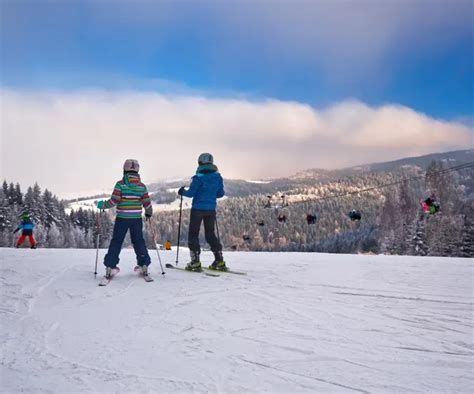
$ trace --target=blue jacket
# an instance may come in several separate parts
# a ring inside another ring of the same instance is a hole
[[[35,227],[34,223],[30,220],[25,221],[24,219],[19,225],[18,224],[17,230],[33,230],[34,226]]]
[[[198,172],[192,179],[192,182],[188,190],[184,191],[183,196],[193,198],[192,209],[205,210],[216,210],[216,199],[224,196],[224,186],[222,177],[219,172],[203,173]]]

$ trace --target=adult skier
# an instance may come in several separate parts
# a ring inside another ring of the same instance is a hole
[[[129,230],[136,257],[137,263],[141,268],[144,277],[148,275],[148,267],[151,261],[144,239],[143,234],[142,207],[145,209],[145,216],[147,221],[152,215],[152,204],[146,186],[142,183],[138,172],[140,167],[138,161],[134,159],[127,159],[123,166],[123,177],[115,185],[111,198],[105,201],[98,201],[96,204],[98,209],[102,210],[111,208],[116,206],[116,218],[113,232],[113,236],[104,259],[104,264],[106,268],[106,278],[111,278],[113,269],[116,269],[119,262],[119,257],[124,239]]]
[[[24,242],[27,236],[29,241],[30,247],[32,249],[36,249],[36,242],[33,235],[33,230],[35,226],[28,213],[24,213],[22,216],[22,221],[14,231],[13,233],[15,233],[22,229],[22,234],[18,240],[16,244],[16,248],[19,248]]]
[[[190,218],[188,244],[190,250],[191,260],[186,266],[186,270],[201,271],[199,233],[202,221],[204,223],[205,237],[214,255],[214,262],[208,267],[210,269],[226,271],[227,269],[222,253],[222,246],[219,239],[215,236],[216,216],[216,199],[224,196],[224,186],[222,177],[214,163],[213,156],[209,153],[202,153],[198,159],[198,167],[196,173],[192,178],[191,185],[187,191],[184,186],[179,189],[178,194],[186,197],[193,198]]]

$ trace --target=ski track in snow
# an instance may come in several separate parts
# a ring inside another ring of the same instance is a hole
[[[104,270],[94,279],[95,250],[0,249],[1,320],[0,391],[9,393],[128,392],[192,393],[329,392],[339,393],[420,392],[473,392],[474,345],[473,286],[474,262],[468,259],[281,253],[226,253],[226,260],[233,269],[249,272],[247,277],[222,273],[218,279],[199,274],[168,270],[164,278],[153,253],[151,271],[156,281],[147,284],[133,270],[135,258],[131,249],[121,253],[121,271],[106,288],[97,286]],[[161,252],[163,263],[174,263],[175,253]],[[202,261],[211,261],[211,255],[205,251]]]

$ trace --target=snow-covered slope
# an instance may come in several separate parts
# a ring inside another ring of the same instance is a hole
[[[71,210],[78,211],[79,209],[88,210],[95,210],[96,208],[95,201],[96,203],[97,199],[89,199],[91,200],[86,200],[70,203],[66,209],[66,212],[69,214]],[[177,199],[170,203],[162,203],[158,204],[153,201],[153,208],[154,212],[172,211],[176,211],[180,209],[180,199]],[[192,200],[184,197],[182,209],[191,209]],[[224,197],[218,200],[220,204],[227,199],[227,197]]]
[[[275,253],[226,253],[226,260],[232,268],[248,272],[247,276],[224,274],[216,278],[194,273],[168,270],[165,277],[161,277],[156,252],[152,250],[154,283],[146,283],[132,272],[135,258],[131,250],[122,251],[121,272],[106,288],[98,287],[93,275],[95,250],[29,250],[1,249],[1,333],[0,392],[64,393],[69,392],[193,392],[197,393],[324,392],[472,392],[473,344],[473,262],[466,259]],[[164,262],[174,262],[175,252],[161,252]],[[210,255],[205,253],[203,260],[210,261]]]

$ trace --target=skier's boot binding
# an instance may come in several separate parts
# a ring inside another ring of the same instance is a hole
[[[213,263],[209,266],[209,269],[214,270],[227,271],[228,269],[223,258],[222,252],[220,251],[214,253],[215,259]]]
[[[203,270],[202,269],[200,259],[200,252],[196,252],[190,251],[191,257],[191,261],[187,264],[185,268],[186,270],[199,272]]]

